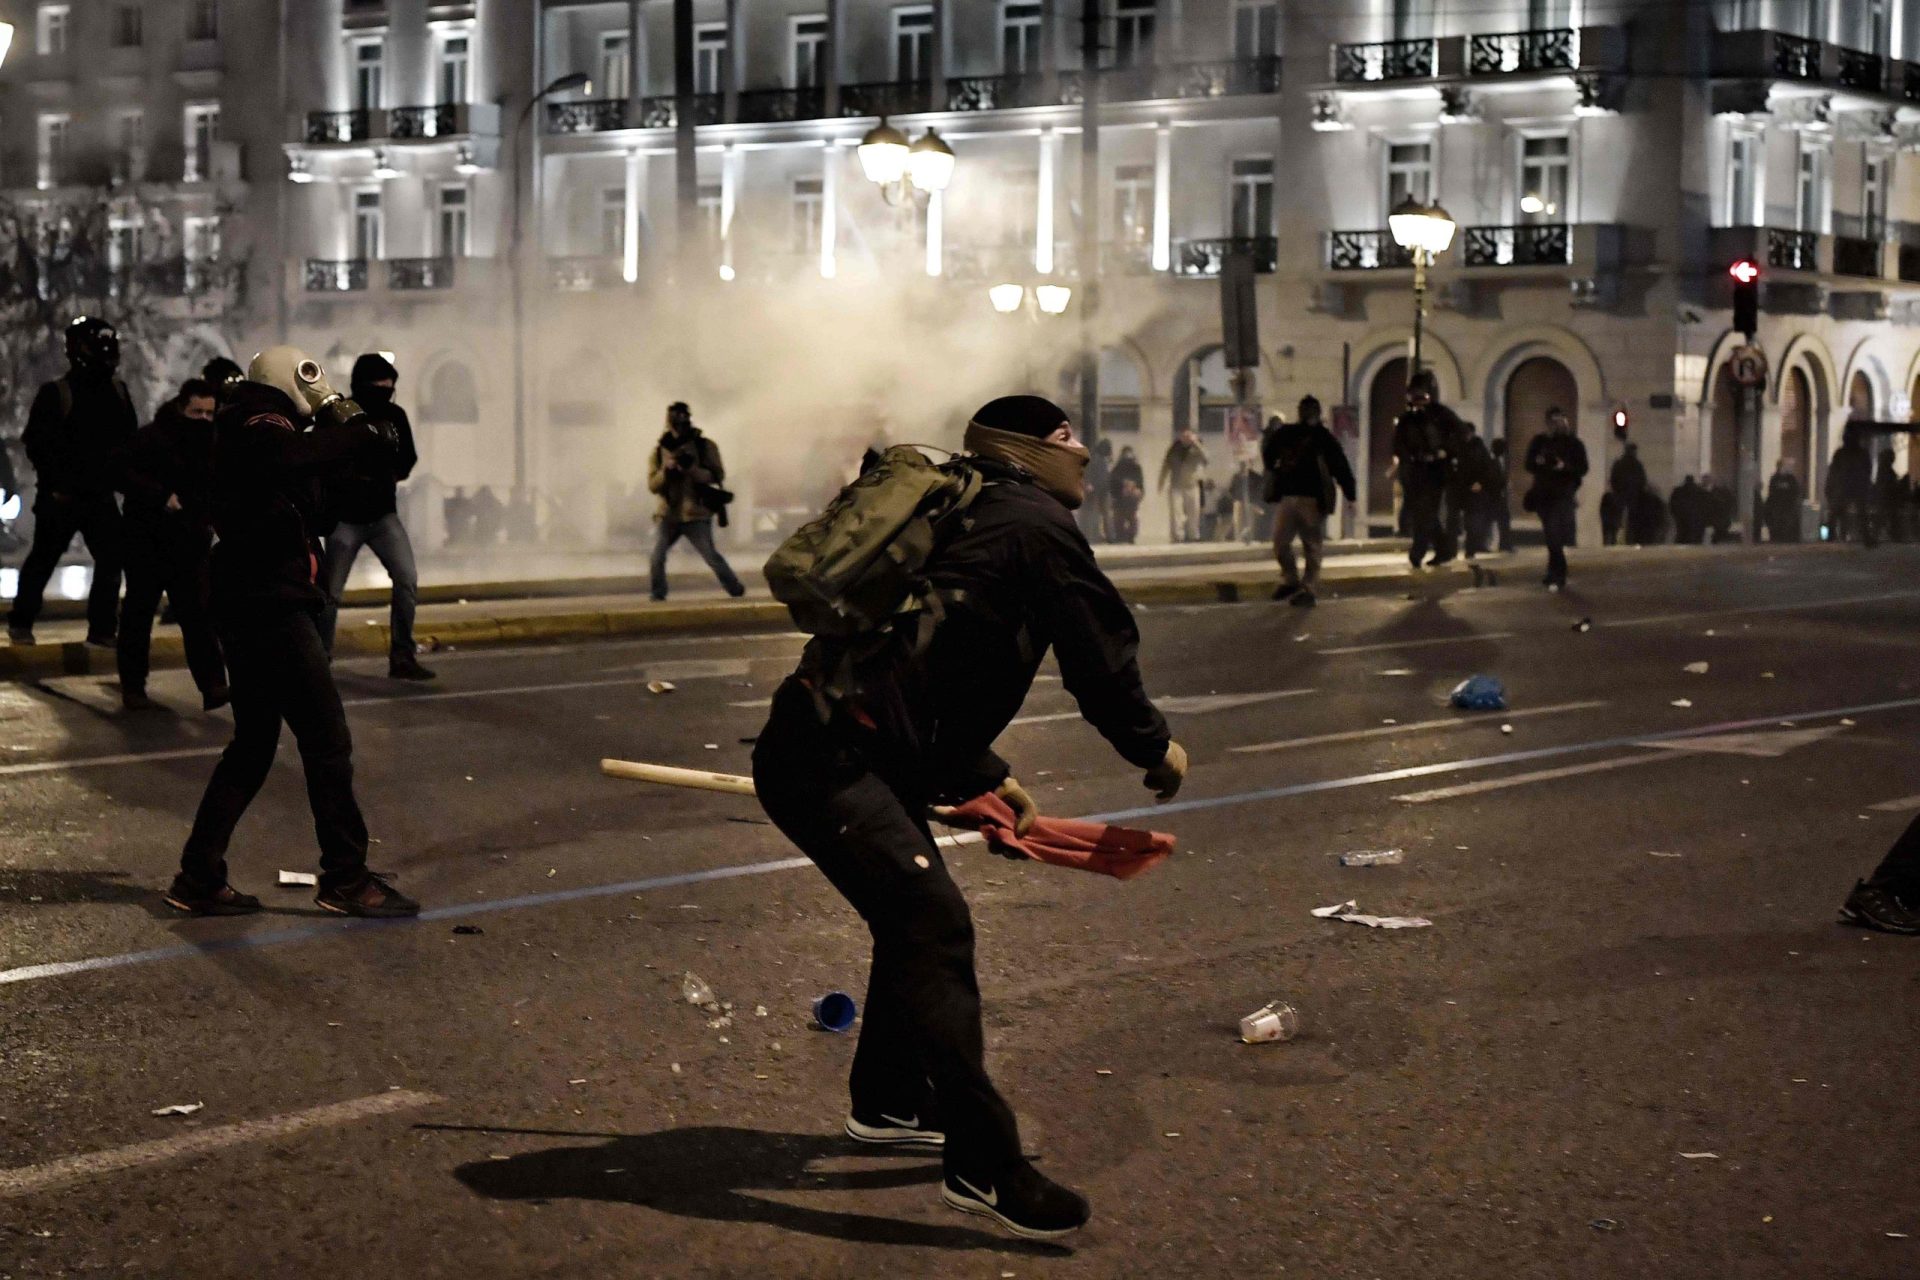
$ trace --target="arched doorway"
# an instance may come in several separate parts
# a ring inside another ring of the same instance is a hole
[[[1737,470],[1739,433],[1740,389],[1729,370],[1723,366],[1715,380],[1708,446],[1702,484],[1707,476],[1718,476],[1730,482]]]
[[[1528,482],[1524,468],[1527,451],[1533,439],[1544,431],[1546,416],[1551,409],[1558,408],[1567,413],[1577,432],[1579,391],[1573,375],[1559,360],[1545,356],[1533,356],[1520,363],[1510,376],[1506,388],[1504,429],[1509,452],[1510,491],[1523,491]]]
[[[1368,452],[1369,466],[1368,497],[1369,515],[1391,518],[1395,511],[1392,446],[1394,422],[1404,408],[1409,362],[1403,357],[1397,357],[1383,364],[1373,378],[1368,397]]]
[[[1848,386],[1848,404],[1849,418],[1867,421],[1877,420],[1872,383],[1863,370],[1856,370]]]
[[[1143,397],[1143,381],[1138,363],[1125,350],[1110,347],[1101,351],[1098,388],[1100,395],[1100,431],[1103,438],[1119,437],[1114,444],[1116,451],[1122,444],[1136,444],[1141,428],[1141,409]]]
[[[1183,430],[1194,429],[1203,436],[1224,436],[1228,415],[1234,404],[1231,382],[1221,346],[1213,346],[1197,352],[1180,365],[1173,382],[1173,430],[1176,435]]]
[[[1791,369],[1781,389],[1780,444],[1780,459],[1788,464],[1803,486],[1807,485],[1813,473],[1811,462],[1813,395],[1810,381],[1803,368]]]

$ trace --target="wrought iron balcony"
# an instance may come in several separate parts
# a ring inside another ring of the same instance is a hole
[[[1839,46],[1836,50],[1838,61],[1838,82],[1843,88],[1879,94],[1885,88],[1886,64],[1880,56]]]
[[[1513,73],[1572,70],[1579,66],[1579,32],[1571,27],[1517,32],[1474,35],[1469,38],[1467,64],[1469,75],[1480,76]]]
[[[373,111],[365,109],[334,112],[309,112],[306,118],[306,142],[310,144],[349,143],[363,141],[373,137]]]
[[[1835,236],[1833,242],[1833,274],[1879,279],[1883,274],[1884,247],[1879,239],[1850,236]]]
[[[637,119],[632,123],[639,128],[674,128],[678,117],[676,99],[668,94],[640,99]],[[698,126],[720,123],[723,117],[724,95],[716,93],[694,95],[694,123]]]
[[[927,81],[858,83],[843,85],[840,91],[840,113],[844,116],[884,116],[923,113],[932,109],[932,85]]]
[[[1820,75],[1820,44],[1817,40],[1781,33],[1773,33],[1773,71],[1776,76],[1793,79],[1818,79]]]
[[[1046,77],[1037,73],[994,76],[959,77],[948,80],[948,109],[954,111],[984,111],[1058,105],[1062,99],[1058,86],[1050,94]]]
[[[388,288],[401,291],[443,290],[452,288],[455,282],[456,260],[451,257],[416,258],[392,259],[388,261]]]
[[[1156,68],[1154,98],[1199,99],[1277,93],[1280,88],[1281,60],[1277,56],[1170,65]]]
[[[197,259],[176,258],[142,263],[138,270],[139,283],[152,294],[174,297],[196,297],[227,288],[237,283],[237,272],[233,267],[214,261]]]
[[[1371,83],[1433,78],[1437,73],[1438,41],[1433,38],[1335,45],[1332,50],[1332,70],[1334,81],[1341,83]]]
[[[738,96],[737,120],[750,123],[777,123],[816,119],[824,116],[824,90],[817,86],[808,88],[778,88],[743,91]]]
[[[429,139],[449,136],[462,132],[458,107],[452,103],[427,106],[408,106],[390,109],[388,113],[388,137],[397,140]]]
[[[305,263],[305,289],[309,292],[363,292],[368,288],[369,264],[367,259],[362,259],[334,260],[307,259]]]
[[[550,102],[547,107],[548,132],[560,134],[589,133],[623,129],[627,127],[628,103],[626,99],[591,99],[574,101]]]
[[[1271,274],[1277,269],[1278,241],[1275,237],[1229,238],[1178,240],[1173,247],[1172,267],[1174,274],[1189,277],[1215,277],[1219,275],[1227,258],[1237,252],[1251,253],[1256,273]]]
[[[1766,231],[1767,247],[1767,265],[1776,269],[1810,272],[1818,271],[1818,236],[1817,232],[1768,227]]]
[[[1413,266],[1412,252],[1400,246],[1387,230],[1330,231],[1328,243],[1328,267],[1337,271],[1409,269]]]
[[[1572,239],[1569,225],[1562,222],[1500,226],[1475,226],[1465,228],[1463,234],[1463,263],[1467,267],[1565,265],[1572,261]]]

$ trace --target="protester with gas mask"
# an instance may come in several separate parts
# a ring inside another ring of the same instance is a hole
[[[12,644],[31,644],[46,587],[76,533],[82,537],[94,563],[88,602],[88,645],[114,647],[121,578],[122,527],[115,491],[125,452],[140,424],[126,385],[117,376],[121,348],[115,327],[99,318],[79,317],[66,328],[67,374],[41,387],[32,404],[22,441],[37,476],[34,541],[20,571],[16,597],[7,623]]]
[[[1021,836],[1031,829],[1038,808],[992,745],[1018,712],[1050,648],[1082,714],[1163,799],[1178,792],[1187,760],[1144,690],[1137,658],[1139,636],[1128,608],[1100,568],[1072,513],[1083,503],[1087,455],[1063,410],[1037,396],[994,399],[975,413],[965,432],[966,462],[980,481],[963,516],[944,525],[923,565],[924,598],[942,602],[930,628],[813,640],[796,672],[779,689],[754,754],[754,780],[765,811],[863,917],[874,939],[865,1017],[851,1070],[848,1134],[863,1142],[943,1150],[946,1204],[997,1220],[1022,1236],[1046,1238],[1071,1232],[1088,1219],[1087,1201],[1035,1170],[1023,1154],[1015,1118],[987,1075],[971,918],[929,830],[929,810],[994,792],[1012,806]],[[884,467],[859,484],[887,484]]]
[[[180,628],[188,667],[207,711],[229,702],[229,689],[219,644],[208,616],[208,559],[213,528],[207,507],[211,476],[216,395],[213,385],[194,378],[183,384],[178,396],[162,406],[153,423],[139,430],[129,451],[122,481],[126,592],[122,602],[117,643],[117,659],[123,704],[132,711],[156,706],[146,693],[154,615],[164,591]]]
[[[258,911],[260,902],[229,885],[226,855],[234,829],[269,774],[283,722],[292,730],[301,756],[321,856],[317,904],[327,911],[362,917],[409,916],[420,908],[366,866],[368,832],[352,788],[351,737],[320,633],[320,615],[327,602],[319,574],[321,545],[313,530],[321,508],[321,482],[346,468],[395,466],[396,433],[332,389],[319,363],[291,346],[261,351],[215,421],[214,461],[208,507],[218,538],[212,562],[212,612],[230,672],[235,733],[213,772],[183,851],[181,870],[166,895],[167,904],[192,914],[235,915]]]
[[[695,548],[730,596],[740,597],[746,590],[715,545],[713,530],[716,517],[724,527],[730,494],[721,487],[726,474],[718,446],[694,425],[686,402],[675,402],[667,408],[666,427],[650,458],[648,488],[657,496],[657,532],[650,565],[652,599],[663,602],[668,596],[667,560],[671,547],[684,536]]]
[[[407,479],[418,459],[408,414],[394,400],[398,371],[383,355],[371,353],[360,355],[351,372],[351,397],[371,419],[390,427],[397,442],[395,450],[330,483],[327,502],[338,522],[326,536],[325,584],[328,600],[320,626],[327,651],[332,652],[339,607],[357,555],[363,546],[371,549],[391,579],[389,677],[422,682],[436,676],[417,660],[414,633],[418,588],[416,563],[409,536],[397,512],[397,484]]]

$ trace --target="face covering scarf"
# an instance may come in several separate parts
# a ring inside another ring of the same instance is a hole
[[[1018,466],[1032,475],[1037,486],[1071,510],[1079,508],[1085,500],[1085,472],[1091,456],[1083,445],[1056,443],[1013,432],[986,427],[976,422],[969,422],[964,437],[964,448],[968,451]]]

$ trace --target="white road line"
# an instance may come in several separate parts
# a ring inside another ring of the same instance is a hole
[[[1015,718],[1009,722],[1009,727],[1077,720],[1082,718],[1081,713],[1076,711],[1041,714]]]
[[[1615,758],[1578,765],[1568,766],[1395,796],[1394,800],[1409,803],[1425,803],[1485,793],[1536,782],[1614,770],[1653,762],[1671,760],[1671,756],[1656,752]]]
[[[389,696],[343,699],[343,705],[349,707],[388,707],[430,702],[599,688],[643,685],[653,677],[644,676],[464,690],[451,690],[428,693],[417,693]]]
[[[1289,689],[1236,694],[1179,695],[1156,699],[1156,705],[1166,713],[1178,715],[1198,715],[1309,695],[1318,691],[1313,689]],[[1077,720],[1083,718],[1078,710],[1019,717],[1009,722],[1009,727]]]
[[[1849,597],[1779,604],[1716,609],[1595,622],[1596,628],[1623,628],[1689,620],[1701,618],[1801,611],[1920,597],[1920,592],[1899,591]]]
[[[1408,733],[1477,727],[1494,727],[1505,721],[1605,707],[1607,702],[1596,700],[1573,702],[1508,712],[1498,717],[1469,718],[1454,717],[1280,740],[1232,747],[1230,751],[1236,753],[1266,753],[1302,747],[1397,736]]]
[[[1507,631],[1493,631],[1454,636],[1429,638],[1390,642],[1321,648],[1315,651],[1319,656],[1333,656],[1376,652],[1512,638],[1518,633]]]
[[[1901,813],[1920,811],[1920,795],[1913,795],[1907,797],[1871,805],[1869,809],[1876,812]]]
[[[127,753],[85,758],[0,765],[0,776],[42,773],[166,760],[213,756],[221,753],[225,749],[224,744],[219,746],[169,750],[144,753]]]
[[[172,1137],[0,1171],[0,1198],[10,1198],[48,1191],[122,1171],[183,1159],[250,1143],[282,1138],[311,1129],[342,1124],[438,1102],[435,1095],[408,1090],[391,1091],[284,1115],[213,1128],[180,1133]]]

